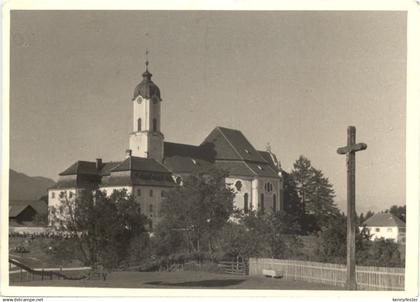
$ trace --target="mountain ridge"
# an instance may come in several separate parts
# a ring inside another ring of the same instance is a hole
[[[55,184],[55,181],[49,178],[41,176],[29,176],[21,172],[16,171],[12,169],[9,169],[9,200],[39,200],[42,196],[47,195],[47,189]]]

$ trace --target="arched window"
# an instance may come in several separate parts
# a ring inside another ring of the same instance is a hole
[[[142,130],[141,123],[141,118],[138,118],[137,125],[137,131],[141,131]]]
[[[244,196],[244,213],[248,213],[249,209],[248,202],[248,193],[245,193]]]
[[[152,197],[153,197],[153,190],[150,190],[149,192],[149,196]]]
[[[276,194],[273,194],[273,212],[276,212],[277,211],[277,207]]]
[[[264,210],[264,195],[265,194],[261,193],[260,204],[260,210],[263,214]]]
[[[153,118],[153,131],[156,132],[157,130],[157,119],[155,118]]]

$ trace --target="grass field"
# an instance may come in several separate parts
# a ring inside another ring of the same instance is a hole
[[[268,289],[291,290],[338,290],[342,288],[321,284],[298,281],[260,277],[236,276],[203,272],[178,271],[180,272],[114,272],[109,275],[106,281],[96,280],[83,280],[77,281],[57,280],[34,281],[11,284],[13,286],[52,286],[75,287],[134,288],[186,288],[229,289]]]

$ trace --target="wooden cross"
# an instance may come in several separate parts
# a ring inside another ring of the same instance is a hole
[[[356,128],[353,126],[349,126],[347,130],[347,146],[341,147],[336,150],[338,154],[347,154],[347,283],[346,285],[348,290],[357,290],[355,266],[355,230],[356,226],[355,203],[355,153],[366,149],[367,145],[363,143],[356,144]]]

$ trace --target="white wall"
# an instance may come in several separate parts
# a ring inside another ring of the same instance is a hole
[[[252,210],[257,210],[261,201],[261,194],[264,193],[264,210],[270,212],[273,208],[273,196],[276,195],[276,211],[280,211],[282,209],[281,204],[281,191],[282,187],[281,180],[276,178],[264,178],[262,177],[252,178],[229,176],[231,177],[226,178],[226,183],[230,185],[234,190],[236,194],[234,200],[234,204],[237,208],[242,209],[244,208],[244,197],[245,193],[248,193],[248,199],[249,209],[252,205]],[[241,181],[242,185],[241,191],[238,191],[235,186],[236,181]],[[269,182],[272,186],[272,190],[267,190],[266,185]]]
[[[380,239],[381,238],[395,240],[393,241],[398,242],[399,231],[398,227],[393,226],[395,227],[367,227],[368,230],[372,240]],[[363,229],[361,226],[359,230]]]

